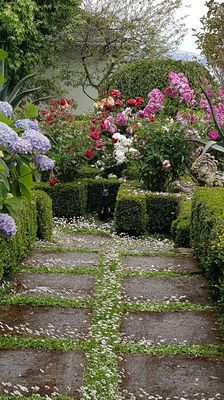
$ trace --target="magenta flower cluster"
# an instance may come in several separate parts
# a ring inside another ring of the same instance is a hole
[[[14,219],[10,216],[8,214],[0,213],[0,234],[6,238],[9,238],[15,235],[16,233],[16,225]]]
[[[183,126],[187,126],[192,123],[195,123],[197,120],[197,116],[191,113],[187,113],[180,111],[176,114],[176,121],[180,122]]]
[[[172,93],[171,97],[178,95],[181,97],[184,103],[193,105],[196,104],[195,95],[194,90],[191,89],[189,85],[188,78],[182,73],[178,73],[171,71],[168,76],[171,92]]]
[[[151,115],[160,111],[164,106],[163,102],[164,100],[164,96],[162,92],[158,89],[157,88],[148,93],[148,99],[149,99],[148,103],[144,109],[143,108],[142,114],[141,114],[137,116],[147,118]]]

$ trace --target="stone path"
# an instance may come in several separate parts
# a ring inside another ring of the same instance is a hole
[[[64,234],[54,243],[39,244],[33,252],[23,263],[15,274],[12,284],[0,298],[0,399],[25,398],[100,400],[224,400],[224,355],[223,342],[217,321],[216,309],[209,294],[206,281],[202,276],[190,252],[183,249],[176,252],[167,241],[156,243],[154,239],[136,240],[125,238]]]

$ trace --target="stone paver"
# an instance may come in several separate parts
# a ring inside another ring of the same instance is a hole
[[[49,268],[53,267],[70,268],[72,269],[77,268],[95,268],[98,264],[98,256],[93,253],[75,253],[69,252],[63,253],[59,253],[37,253],[30,256],[26,258],[23,262],[23,266],[30,266],[28,267],[37,266],[45,266]]]
[[[55,351],[35,349],[36,350],[5,349],[7,350],[0,349],[0,394],[8,395],[13,394],[19,396],[29,396],[38,394],[43,395],[54,396],[58,395],[69,396],[79,398],[79,390],[83,382],[83,369],[85,362],[85,356],[83,352],[79,351]]]
[[[23,305],[12,305],[10,306],[0,306],[0,335],[6,334],[17,335],[28,337],[41,337],[64,338],[79,338],[79,339],[87,337],[89,331],[91,320],[91,310],[89,309],[66,308],[52,307],[34,307]]]
[[[95,250],[101,250],[106,246],[110,246],[112,240],[108,237],[89,235],[78,235],[68,234],[66,235],[61,235],[60,239],[55,243],[59,246],[67,247],[69,248],[71,247],[84,249]]]
[[[136,396],[136,400],[146,400],[150,399],[171,400],[202,400],[217,399],[224,400],[224,358],[207,357],[199,356],[194,357],[188,356],[155,356],[131,354],[125,354],[120,362],[120,369],[123,373],[121,388],[127,399],[131,399],[126,393],[132,393]]]
[[[179,343],[184,344],[215,344],[222,343],[221,337],[217,323],[217,317],[213,313],[197,312],[136,312],[134,313],[126,313],[123,319],[121,327],[121,331],[124,338],[125,342],[131,341],[163,344],[175,344]]]
[[[127,256],[124,261],[124,267],[127,269],[152,272],[155,271],[161,271],[182,272],[187,273],[198,272],[200,271],[193,257],[182,257],[178,256],[170,257],[151,257],[131,256]]]
[[[185,302],[185,301],[202,304],[212,304],[211,298],[208,292],[207,285],[205,279],[201,278],[141,278],[126,278],[123,282],[123,294],[125,299],[132,302],[149,300],[151,302],[163,302],[178,301]]]
[[[88,298],[93,295],[94,284],[95,282],[95,277],[87,275],[59,274],[61,275],[50,273],[20,273],[15,275],[14,291],[20,294],[26,295],[39,296],[44,296],[64,298]]]

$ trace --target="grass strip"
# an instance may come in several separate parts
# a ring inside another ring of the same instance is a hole
[[[33,250],[36,251],[40,251],[43,253],[61,252],[66,253],[66,252],[75,253],[97,253],[100,251],[96,250],[85,248],[67,247],[54,245],[50,246],[34,245]],[[31,254],[32,256],[32,253]]]
[[[199,273],[201,272],[193,272],[189,273],[183,272],[163,271],[153,271],[133,270],[135,269],[131,270],[130,269],[128,270],[124,270],[122,274],[123,277],[134,277],[155,278],[168,278],[172,277],[177,278],[188,278],[193,276],[197,277],[202,274]]]
[[[114,347],[117,353],[134,353],[154,355],[162,356],[181,355],[188,355],[197,356],[201,355],[210,356],[224,356],[224,345],[206,344],[199,345],[193,344],[194,345],[185,344],[187,345],[179,344],[171,344],[167,345],[161,344],[163,345],[153,344],[154,345],[128,343],[126,344],[120,344]]]
[[[27,272],[32,273],[54,273],[61,274],[59,273],[68,274],[74,274],[79,275],[77,274],[84,275],[96,275],[98,274],[97,267],[95,268],[87,268],[79,267],[71,268],[56,266],[52,267],[42,266],[29,266],[27,267],[17,268],[16,272],[27,273]]]
[[[87,340],[85,341],[76,339],[76,340],[71,339],[49,338],[28,338],[20,336],[14,336],[6,335],[4,336],[0,336],[0,348],[11,349],[19,348],[26,349],[35,349],[58,350],[80,350],[89,351],[92,347],[91,341]]]
[[[94,300],[77,299],[64,299],[48,297],[39,297],[19,295],[3,295],[0,299],[0,304],[5,305],[12,305],[17,304],[34,306],[42,306],[55,307],[53,306],[61,307],[84,308],[92,308],[94,305]]]
[[[127,302],[123,302],[122,305],[123,311],[134,312],[139,312],[143,311],[150,312],[170,312],[187,311],[204,312],[208,312],[217,311],[217,307],[213,306],[207,305],[196,304],[188,302],[170,302],[169,304],[163,303],[155,303],[143,302],[136,304],[129,303]]]

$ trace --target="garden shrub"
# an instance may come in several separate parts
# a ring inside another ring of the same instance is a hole
[[[190,237],[191,215],[191,200],[187,199],[183,199],[180,201],[180,205],[177,217],[177,219],[172,222],[171,230],[171,234],[174,241],[176,247],[187,247],[185,248],[191,247],[190,242]]]
[[[42,190],[36,190],[35,189],[34,194],[36,200],[37,216],[37,237],[38,239],[50,241],[52,237],[53,225],[52,205],[52,201],[50,197],[47,193]]]
[[[78,179],[85,178],[94,178],[98,175],[100,174],[100,169],[95,167],[93,167],[89,165],[84,165],[79,169],[78,174]]]
[[[87,190],[87,195],[88,201],[87,206],[88,212],[91,212],[98,211],[101,204],[102,197],[102,193],[104,188],[108,189],[108,205],[113,213],[115,207],[116,199],[118,190],[120,186],[120,181],[116,179],[83,179],[83,181],[82,182],[86,184]]]
[[[132,235],[137,236],[143,234],[146,230],[147,219],[146,206],[146,202],[145,195],[134,191],[138,187],[133,183],[123,183],[120,187],[117,197],[116,201],[115,214],[115,230],[119,233],[123,232]]]
[[[169,59],[158,59],[154,60],[145,60],[126,64],[117,69],[111,76],[107,84],[108,88],[118,88],[122,93],[124,99],[133,98],[140,96],[147,98],[147,94],[154,88],[158,88],[162,90],[167,86],[168,73],[171,71],[178,72],[183,72],[189,80],[190,86],[195,90],[196,94],[201,93],[201,88],[204,83],[204,79],[208,79],[214,86],[214,81],[206,68],[201,64],[195,61],[185,61]]]
[[[224,188],[199,188],[194,195],[192,205],[191,232],[191,243],[198,262],[202,269],[205,275],[209,280],[213,295],[217,298],[224,295],[223,287],[224,269],[223,271],[224,259]],[[222,297],[221,301],[224,301]]]
[[[172,222],[176,217],[179,206],[179,198],[173,194],[168,195],[163,193],[159,194],[154,193],[150,194],[146,194],[146,200],[147,222],[147,231],[150,233],[170,234],[171,226]]]
[[[8,277],[15,268],[21,258],[25,256],[27,251],[36,238],[37,225],[36,210],[36,205],[35,200],[30,203],[25,200],[24,201],[23,205],[19,211],[17,219],[16,218],[17,231],[16,235],[9,239],[6,239],[0,236],[0,250],[1,254],[0,261],[0,280]]]
[[[73,182],[69,183],[58,184],[54,186],[50,186],[48,183],[44,183],[36,185],[35,189],[39,189],[43,190],[50,196],[52,200],[52,204],[53,214],[56,217],[61,217],[70,218],[78,216],[84,216],[86,212],[87,206],[87,194],[86,185],[81,182]]]

